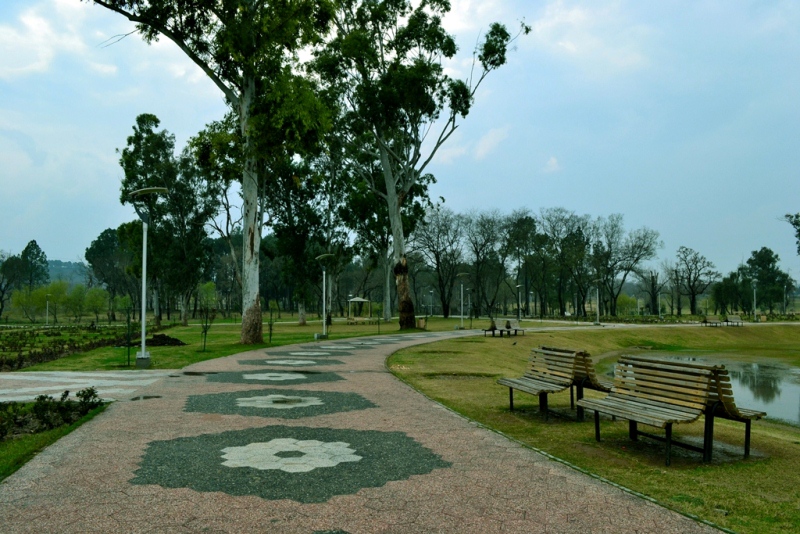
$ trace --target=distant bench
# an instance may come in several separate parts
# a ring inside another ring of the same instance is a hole
[[[740,316],[736,315],[728,315],[726,318],[726,322],[728,325],[735,326],[743,326],[743,322]]]
[[[532,348],[528,369],[522,377],[516,378],[502,378],[497,380],[497,384],[509,387],[509,400],[510,410],[514,411],[513,398],[514,389],[539,397],[539,411],[547,420],[548,414],[548,394],[562,391],[570,387],[571,399],[571,407],[574,407],[574,398],[573,387],[577,388],[577,396],[579,400],[583,398],[584,388],[607,392],[611,390],[611,382],[598,378],[592,361],[588,353],[581,351],[548,347]],[[578,420],[583,420],[583,408],[579,406],[577,412]]]
[[[713,315],[709,316],[706,316],[704,320],[701,324],[705,326],[720,326],[721,322],[719,316]]]
[[[487,333],[491,333],[492,337],[494,337],[496,333],[502,338],[505,333],[509,338],[512,334],[516,336],[520,331],[524,336],[524,329],[520,327],[519,323],[516,321],[512,321],[508,320],[510,321],[506,321],[505,328],[497,327],[486,329],[483,330],[485,338]]]
[[[374,318],[352,317],[347,317],[347,325],[371,324],[378,324],[379,320],[378,318]]]
[[[711,461],[713,446],[713,428],[715,416],[745,422],[745,458],[750,454],[750,424],[752,419],[759,419],[767,414],[762,412],[737,408],[733,399],[727,370],[722,366],[631,356],[627,356],[620,359],[615,368],[613,387],[604,399],[580,399],[577,404],[586,409],[594,410],[595,432],[596,441],[600,441],[599,413],[603,413],[629,420],[629,438],[635,442],[640,435],[666,443],[666,465],[670,465],[672,445],[703,453],[703,461]],[[672,440],[672,424],[695,422],[701,415],[705,415],[703,447]],[[665,437],[644,432],[638,430],[638,423],[665,429]]]

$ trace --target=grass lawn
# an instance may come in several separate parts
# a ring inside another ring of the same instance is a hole
[[[179,369],[194,363],[251,350],[314,341],[314,335],[322,330],[320,321],[311,321],[305,326],[298,326],[296,322],[287,321],[274,324],[272,342],[258,345],[243,345],[239,343],[241,325],[228,322],[214,323],[209,331],[205,351],[203,349],[200,324],[173,327],[159,332],[182,341],[188,345],[171,347],[148,347],[151,357],[151,369]],[[114,370],[135,368],[135,358],[138,347],[131,347],[130,352],[131,367],[128,366],[128,349],[123,347],[106,347],[68,356],[52,361],[28,367],[21,371],[81,371]],[[336,319],[327,332],[330,340],[382,334],[380,335],[399,334],[397,321],[382,324],[378,325],[346,325],[343,320]],[[453,330],[459,323],[458,319],[430,318],[427,331]],[[475,328],[488,327],[488,321],[475,320]],[[264,324],[264,339],[268,339],[268,327]]]
[[[107,405],[103,405],[96,408],[74,423],[40,433],[25,435],[10,439],[0,441],[0,482],[11,475],[42,450],[90,420],[103,411]]]
[[[496,378],[521,376],[526,366],[529,351],[533,346],[545,345],[588,350],[607,369],[623,351],[636,347],[670,351],[713,352],[729,359],[760,361],[767,359],[800,367],[800,326],[780,326],[705,328],[696,326],[661,328],[607,328],[600,330],[574,328],[557,332],[528,333],[514,338],[467,338],[444,341],[403,350],[389,359],[391,371],[430,397],[479,422],[595,474],[652,497],[671,508],[701,517],[727,528],[746,533],[795,533],[800,522],[800,427],[764,420],[752,423],[752,458],[742,459],[744,424],[719,419],[715,420],[715,445],[728,444],[722,451],[715,448],[713,464],[702,464],[700,454],[673,447],[672,466],[664,466],[663,444],[642,437],[637,443],[629,441],[627,421],[601,420],[602,443],[596,442],[591,414],[580,424],[569,410],[569,392],[549,396],[549,406],[565,415],[544,421],[538,414],[538,399],[523,393],[515,393],[515,412],[509,412],[507,387],[496,385]],[[703,418],[698,423],[674,426],[676,439],[702,440]],[[602,394],[588,390],[587,396]]]

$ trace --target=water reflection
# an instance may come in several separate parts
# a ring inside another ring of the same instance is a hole
[[[765,411],[770,418],[780,419],[796,424],[800,424],[800,369],[770,362],[753,363],[733,361],[727,361],[724,354],[705,354],[701,357],[693,356],[677,356],[673,353],[659,353],[647,352],[648,355],[679,360],[724,364],[729,372],[732,387],[737,406]]]

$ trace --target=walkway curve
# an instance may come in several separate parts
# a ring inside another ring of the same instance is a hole
[[[399,349],[444,338],[476,334],[462,331],[316,342],[248,352],[195,364],[140,388],[134,396],[114,403],[102,414],[41,453],[0,485],[1,532],[197,532],[344,533],[513,532],[536,533],[708,533],[716,530],[581,473],[472,422],[431,401],[391,375],[384,365],[387,356]]]

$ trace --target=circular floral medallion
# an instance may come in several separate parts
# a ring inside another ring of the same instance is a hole
[[[187,399],[185,412],[211,413],[292,419],[372,408],[376,405],[356,393],[275,389],[260,389],[258,390],[230,392],[192,396]]]
[[[323,442],[316,440],[299,440],[292,438],[278,438],[265,443],[252,443],[242,447],[228,447],[222,450],[225,461],[221,464],[230,467],[249,467],[260,470],[279,470],[291,473],[308,472],[318,468],[333,467],[343,462],[356,462],[362,459],[350,448],[348,443],[340,442]]]
[[[321,372],[310,370],[296,371],[292,370],[278,371],[267,370],[256,372],[222,372],[211,375],[207,375],[207,380],[213,382],[236,383],[247,383],[251,384],[255,383],[270,384],[301,384],[319,382],[329,382],[343,380],[340,376],[334,373],[325,372]]]

